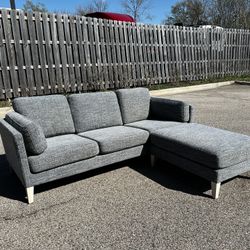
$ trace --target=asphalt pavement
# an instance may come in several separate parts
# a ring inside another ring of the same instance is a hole
[[[149,249],[179,249],[183,250],[208,249],[249,249],[250,243],[250,171],[222,184],[220,197],[217,201],[210,198],[210,184],[203,179],[181,170],[162,161],[158,161],[154,168],[149,167],[148,159],[133,160],[124,162],[72,177],[35,187],[35,202],[30,205],[26,204],[24,189],[14,174],[10,174],[2,146],[0,148],[0,249]],[[185,101],[194,106],[194,121],[212,126],[250,135],[250,86],[234,85],[211,90],[165,97]]]

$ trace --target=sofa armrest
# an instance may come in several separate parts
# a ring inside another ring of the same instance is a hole
[[[19,132],[7,122],[4,119],[0,120],[0,132],[7,159],[10,166],[15,172],[22,183],[25,187],[27,187],[31,186],[30,183],[30,179],[29,177],[31,173],[30,172],[28,160],[26,151],[22,134]]]
[[[184,122],[188,122],[188,123],[192,121],[192,116],[193,110],[192,106],[184,102],[180,101],[165,99],[166,98],[151,97],[150,102],[150,118],[153,119],[171,121]]]

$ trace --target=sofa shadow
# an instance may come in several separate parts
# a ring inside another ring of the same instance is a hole
[[[136,171],[157,183],[166,188],[178,191],[197,196],[207,197],[211,198],[210,193],[206,194],[211,188],[210,182],[209,182],[198,176],[192,174],[188,172],[166,162],[162,160],[158,159],[157,160],[154,167],[150,167],[149,158],[145,158],[142,162],[138,161],[130,165],[131,168]]]
[[[20,181],[14,172],[10,169],[5,155],[0,155],[0,197],[4,197],[9,199],[16,200],[27,203],[25,189]],[[95,169],[79,174],[69,177],[42,184],[35,187],[35,194],[46,191],[66,185],[79,181],[93,177],[97,175],[106,173],[123,167],[128,165],[127,161],[122,162]]]
[[[198,196],[207,197],[211,198],[210,194],[205,193],[211,189],[209,182],[199,177],[179,168],[159,159],[156,162],[155,167],[150,167],[149,161],[149,157],[137,158],[95,169],[69,177],[57,180],[36,186],[35,193],[43,192],[89,178],[112,171],[116,170],[125,166],[128,166],[135,171],[150,179],[166,188]],[[10,199],[27,203],[25,189],[15,174],[10,171],[5,155],[0,155],[0,196]],[[250,176],[241,175],[233,178],[250,179]]]
[[[117,163],[110,165],[102,167],[95,169],[89,170],[89,171],[78,174],[68,177],[60,179],[50,182],[39,185],[35,187],[35,194],[38,193],[46,191],[63,186],[70,184],[87,179],[95,176],[116,170],[125,166],[127,166],[127,161],[122,161],[124,162]]]
[[[11,169],[10,169],[6,158],[5,155],[0,155],[0,196],[3,197],[14,200],[23,201],[21,202],[26,202],[25,197],[25,190],[22,185],[18,178]]]

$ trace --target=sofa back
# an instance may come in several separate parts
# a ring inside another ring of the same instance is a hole
[[[132,89],[121,89],[116,91],[121,111],[122,117],[124,124],[133,122],[141,120],[147,119],[149,115],[150,100],[150,96],[149,91],[147,88],[136,88]]]
[[[66,97],[62,95],[48,95],[50,96],[27,97],[22,97],[14,99],[13,103],[13,107],[15,111],[27,117],[41,126],[45,135],[45,137],[49,137],[58,135],[62,134],[75,133],[75,129],[71,113],[68,102]]]
[[[68,99],[73,118],[77,134],[79,133],[100,128],[122,125],[122,120],[119,106],[116,94],[113,92],[98,92],[94,93],[72,94],[68,98]]]

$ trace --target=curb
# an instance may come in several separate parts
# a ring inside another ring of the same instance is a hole
[[[236,84],[245,85],[249,85],[250,87],[250,82],[248,81],[235,81]]]
[[[221,82],[206,84],[191,86],[183,87],[173,88],[158,90],[154,90],[150,91],[150,93],[152,96],[156,96],[171,95],[185,93],[199,91],[213,89],[224,86],[227,86],[235,83],[238,84],[250,85],[250,82],[242,81],[224,81],[226,82]],[[13,111],[12,107],[2,107],[4,108],[0,108],[0,118],[4,118],[7,112]]]
[[[206,84],[191,86],[175,88],[164,89],[160,90],[154,90],[150,91],[150,93],[152,96],[156,96],[169,95],[185,93],[199,91],[203,90],[207,90],[216,88],[233,84],[236,82],[234,81],[224,81],[226,82],[221,82]]]

